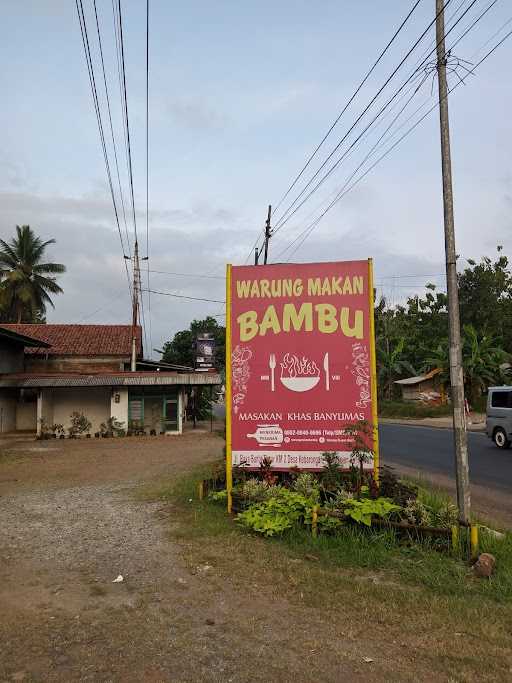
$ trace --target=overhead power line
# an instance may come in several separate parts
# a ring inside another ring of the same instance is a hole
[[[380,54],[362,80],[337,117],[331,125],[320,142],[311,154],[304,165],[290,185],[275,207],[274,212],[277,211],[306,170],[344,114],[357,96],[369,78],[398,36],[422,0],[416,0],[413,6]],[[246,264],[254,253],[264,231],[264,229],[258,233],[256,240],[245,261]]]
[[[124,123],[126,130],[127,153],[130,191],[135,244],[138,243],[137,225],[134,192],[133,171],[129,118],[127,96],[126,74],[122,10],[121,0],[118,0],[117,7],[117,16],[119,28],[120,62],[121,66],[122,86],[122,106],[124,106]],[[145,347],[148,349],[145,314],[144,299],[141,293],[140,300],[141,313]]]
[[[165,271],[155,270],[151,269],[149,272],[151,273],[168,275],[173,276],[181,276],[190,278],[191,277],[195,278],[216,279],[225,280],[225,276],[221,276],[201,274],[196,274],[176,272]]]
[[[428,57],[435,52],[437,45],[432,49],[419,67],[415,69],[396,91],[370,122],[356,138],[342,155],[329,169],[312,189],[297,206],[295,206],[321,171],[327,164],[373,104],[424,37],[437,19],[437,14],[412,47],[377,92],[343,137],[337,144],[287,209],[274,228],[274,234],[278,232],[318,189],[340,164],[349,152],[358,142],[364,134],[381,116],[397,97],[416,75],[420,67],[426,64]],[[447,35],[453,30],[477,1],[473,0],[469,6],[446,34]],[[447,0],[444,7],[448,5],[451,0]]]
[[[150,349],[153,349],[152,334],[151,290],[150,285],[149,252],[149,0],[146,0],[146,247],[147,269],[148,301],[149,329],[150,345]]]
[[[386,157],[409,135],[427,118],[429,114],[437,108],[440,104],[436,103],[417,121],[385,152],[355,181],[349,187],[343,186],[336,197],[316,219],[288,246],[290,246],[301,239],[300,242],[289,256],[288,261],[293,255],[302,245],[322,219],[332,208],[338,201],[350,191]],[[469,71],[473,74],[480,65],[485,61],[512,35],[512,31],[510,31]],[[461,84],[461,80],[448,90],[451,92]]]
[[[154,290],[150,290],[154,294],[167,296],[175,298],[190,300],[207,302],[216,303],[226,303],[225,300],[219,300],[197,297],[187,296],[169,292],[165,292]]]
[[[360,83],[325,134],[320,142],[309,157],[304,165],[289,187],[276,205],[274,211],[276,212],[301,177],[325,142],[342,117],[354,100],[378,65],[398,36],[422,0],[416,0],[413,6],[380,54]]]
[[[117,151],[117,147],[114,133],[109,94],[104,59],[101,34],[96,4],[96,0],[94,0],[94,9],[97,32],[101,62],[104,86],[108,115],[113,150],[120,198],[121,202],[125,231],[128,255],[131,255],[131,250],[126,216],[125,205],[120,176]]]
[[[129,178],[131,201],[133,218],[135,241],[137,241],[137,229],[135,205],[134,195],[133,172],[131,149],[130,131],[127,98],[127,94],[124,45],[122,13],[121,0],[118,0],[117,11],[118,11],[119,35],[121,62],[122,92],[123,94],[122,103],[124,107],[124,124],[126,128],[128,162]]]
[[[116,224],[122,249],[123,258],[129,289],[131,293],[131,283],[127,265],[124,259],[126,252],[122,235],[112,179],[101,114],[94,72],[94,66],[91,53],[86,21],[82,0],[75,0],[78,18],[80,26],[83,47],[88,71],[89,79],[98,127],[109,187],[115,215]]]

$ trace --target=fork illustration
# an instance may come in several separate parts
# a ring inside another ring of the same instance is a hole
[[[276,359],[275,354],[270,354],[269,361],[269,365],[271,372],[271,391],[274,392],[275,390],[275,377]]]

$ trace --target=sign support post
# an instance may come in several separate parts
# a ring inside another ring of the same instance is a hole
[[[231,350],[231,272],[232,266],[228,263],[226,271],[226,341],[225,345],[226,351],[225,373],[226,377],[225,394],[225,411],[226,433],[226,478],[227,500],[227,512],[232,513],[232,440],[231,435],[232,403],[231,370],[231,359],[232,355]]]
[[[374,459],[374,476],[377,483],[379,479],[380,456],[379,449],[378,415],[377,394],[376,349],[374,303],[374,288],[373,265],[373,258],[368,258],[368,284],[369,306],[370,347],[371,396],[372,398],[372,421],[373,435],[374,451],[373,455]]]

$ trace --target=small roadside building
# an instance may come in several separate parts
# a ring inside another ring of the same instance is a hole
[[[394,384],[400,387],[403,401],[428,400],[432,400],[441,399],[442,395],[442,388],[440,384],[438,376],[441,372],[440,368],[436,368],[428,373],[422,375],[399,380],[395,381]]]
[[[185,392],[194,386],[221,385],[220,376],[215,372],[196,372],[192,369],[144,360],[140,327],[136,327],[137,366],[135,371],[129,371],[134,331],[131,325],[84,325],[4,324],[0,326],[0,432],[28,430],[40,433],[43,426],[59,424],[68,429],[72,412],[82,413],[92,423],[91,432],[100,431],[100,425],[112,418],[123,424],[124,428],[170,434],[182,433],[185,407]]]

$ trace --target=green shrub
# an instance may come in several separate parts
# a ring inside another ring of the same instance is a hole
[[[299,493],[282,488],[278,494],[265,501],[252,505],[246,510],[238,514],[237,521],[244,527],[262,534],[268,537],[280,534],[291,528],[308,514],[314,506],[312,502]]]
[[[317,480],[312,473],[303,473],[299,474],[293,483],[292,487],[294,491],[315,502],[318,502],[320,494]]]
[[[383,497],[375,499],[368,498],[360,500],[347,500],[344,504],[343,512],[348,517],[359,523],[363,524],[367,526],[371,526],[371,520],[374,515],[383,518],[387,517],[390,513],[399,511],[401,508],[390,500]]]
[[[421,501],[416,499],[409,499],[403,509],[401,517],[410,524],[426,526],[432,525],[432,509]]]
[[[450,404],[433,406],[417,401],[386,401],[384,400],[379,402],[378,406],[379,410],[379,416],[386,418],[432,418],[451,415],[452,409]]]

